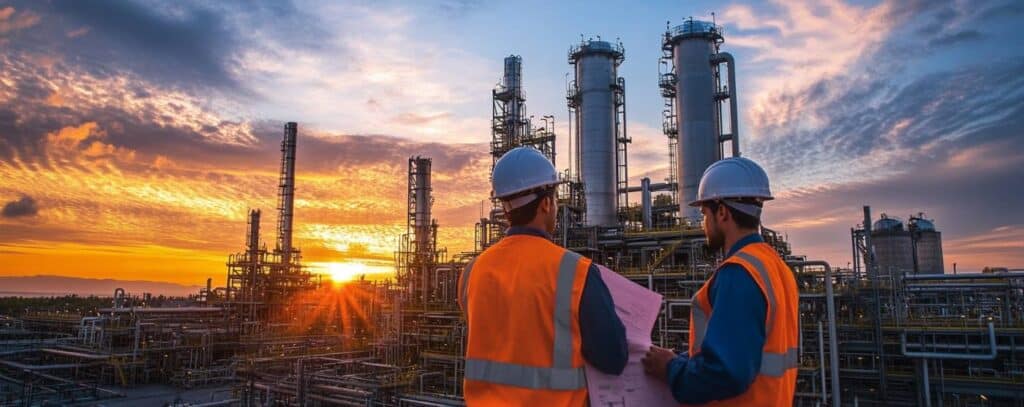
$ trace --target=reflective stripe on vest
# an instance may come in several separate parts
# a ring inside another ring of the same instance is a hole
[[[467,311],[467,292],[468,284],[471,270],[477,258],[473,258],[466,266],[463,271],[462,282],[460,290],[461,296],[460,300],[463,312]]]
[[[698,304],[696,293],[691,301],[691,317],[694,327],[694,332],[692,332],[692,340],[694,345],[694,349],[699,349],[703,341],[708,322],[708,318]]]
[[[760,374],[776,377],[782,377],[788,369],[796,369],[799,365],[799,352],[798,348],[790,348],[784,353],[763,352],[761,363]]]
[[[485,381],[498,384],[534,389],[561,390],[573,390],[585,388],[586,384],[583,368],[545,368],[477,359],[466,359],[465,374],[466,379]]]
[[[754,256],[741,251],[735,254],[738,257],[750,263],[760,275],[765,287],[766,295],[770,305],[768,309],[767,321],[774,321],[774,314],[777,309],[776,299],[772,284],[765,267],[761,260]],[[766,324],[766,337],[770,334],[774,324]]]
[[[577,264],[582,256],[567,250],[561,258],[558,270],[553,320],[554,332],[552,367],[540,367],[472,358],[466,358],[465,373],[466,379],[534,389],[567,390],[586,389],[586,381],[583,367],[572,368],[573,349],[572,318],[571,310],[573,286]],[[471,263],[464,272],[463,293],[463,304],[465,309],[466,290]]]
[[[776,377],[782,377],[787,370],[797,368],[799,364],[799,348],[790,348],[784,353],[778,353],[762,351],[760,374]],[[777,304],[771,281],[762,261],[754,256],[743,252],[734,254],[753,265],[759,274],[765,286],[766,295],[770,304],[767,321],[773,321]],[[691,333],[693,339],[694,349],[699,349],[705,335],[708,323],[708,317],[701,308],[695,294],[691,302],[691,317],[695,331]],[[771,330],[774,323],[766,323],[766,339]]]

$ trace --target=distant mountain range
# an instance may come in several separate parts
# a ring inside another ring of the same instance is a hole
[[[83,296],[94,295],[111,297],[116,288],[122,288],[130,295],[141,295],[146,292],[154,295],[181,296],[198,293],[200,286],[188,286],[165,282],[133,280],[96,279],[60,276],[38,275],[34,276],[0,277],[0,297],[13,296],[37,297],[44,296],[60,296],[74,294]]]

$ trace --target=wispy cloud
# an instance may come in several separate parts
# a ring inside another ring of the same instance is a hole
[[[274,106],[266,106],[274,113],[283,106],[299,111],[318,127],[330,131],[367,134],[388,134],[409,138],[420,138],[448,142],[485,141],[486,117],[465,117],[452,115],[455,108],[469,102],[485,104],[491,83],[490,64],[462,50],[421,38],[417,29],[418,16],[402,6],[374,5],[331,5],[325,6],[324,13],[332,15],[337,28],[322,39],[321,50],[296,49],[282,45],[266,45],[249,49],[241,54],[238,73]],[[300,93],[302,98],[288,97]]]

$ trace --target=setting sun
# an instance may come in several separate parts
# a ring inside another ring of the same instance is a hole
[[[354,262],[348,261],[346,262],[333,262],[325,263],[321,266],[323,267],[321,272],[330,278],[334,283],[341,283],[351,281],[356,279],[361,275],[366,275],[369,269],[366,264],[359,262]]]

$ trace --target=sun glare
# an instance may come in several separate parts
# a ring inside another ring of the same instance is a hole
[[[326,263],[324,272],[334,283],[343,283],[357,279],[360,275],[364,275],[368,273],[368,268],[366,264],[359,262],[334,262]]]

